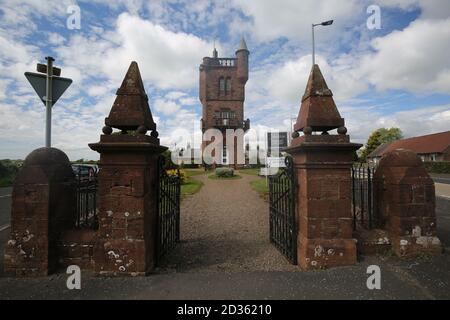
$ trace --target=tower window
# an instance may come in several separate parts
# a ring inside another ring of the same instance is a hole
[[[226,110],[222,110],[220,111],[215,111],[215,118],[220,119],[233,119],[237,116],[236,115],[234,111]]]
[[[226,92],[229,93],[231,92],[231,78],[227,78],[226,83]]]
[[[221,92],[225,92],[226,88],[225,80],[222,76],[219,80],[219,87]]]

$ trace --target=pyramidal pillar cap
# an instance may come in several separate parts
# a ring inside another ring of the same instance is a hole
[[[156,130],[156,125],[153,119],[148,102],[148,97],[145,91],[141,75],[137,64],[134,60],[130,65],[120,87],[115,94],[117,95],[108,117],[105,120],[105,126],[112,128],[117,128],[121,130],[137,130],[144,133],[148,130]]]
[[[312,67],[306,88],[303,96],[299,113],[294,129],[297,132],[302,131],[306,134],[310,134],[314,131],[328,131],[338,128],[344,128],[344,120],[340,115],[334,101],[332,91],[329,89],[318,65],[316,64],[312,66]]]
[[[88,144],[91,149],[102,154],[118,153],[122,154],[126,153],[141,154],[159,154],[165,151],[167,147],[161,146],[156,129],[156,125],[153,119],[148,102],[148,99],[137,63],[134,60],[130,65],[119,89],[117,90],[116,97],[108,117],[105,120],[105,125],[102,129],[103,133],[100,137],[100,142]],[[113,127],[121,130],[121,134],[113,134]],[[146,135],[148,131],[151,131],[150,135]]]

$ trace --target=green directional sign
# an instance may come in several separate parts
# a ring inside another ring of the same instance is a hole
[[[25,76],[28,80],[35,91],[43,103],[46,105],[46,80],[47,76],[44,74],[28,72],[25,72]],[[52,106],[54,105],[70,85],[71,85],[72,81],[71,79],[53,76],[52,77]]]

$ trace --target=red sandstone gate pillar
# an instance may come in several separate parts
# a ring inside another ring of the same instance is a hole
[[[442,246],[436,235],[435,194],[434,182],[426,171],[422,161],[416,154],[408,150],[398,149],[383,156],[374,175],[375,195],[378,217],[387,230],[395,253],[399,256],[409,256],[421,254],[433,254],[442,252]]]
[[[100,153],[99,174],[98,178],[99,190],[99,235],[94,249],[95,271],[100,274],[108,274],[145,275],[154,268],[156,253],[158,165],[158,155],[168,148],[160,146],[155,124],[152,118],[139,70],[136,62],[132,62],[120,88],[108,118],[105,119],[105,126],[99,143],[88,145],[94,150]],[[112,126],[123,131],[118,134],[112,134]],[[151,135],[146,135],[147,130],[152,130]]]
[[[298,223],[298,264],[305,269],[310,269],[352,264],[356,263],[356,243],[352,236],[351,193],[351,169],[354,152],[362,145],[351,143],[344,124],[344,120],[340,116],[332,97],[332,92],[327,86],[318,66],[314,65],[312,69],[308,82],[295,128],[296,132],[303,131],[304,135],[294,134],[294,138],[287,152],[293,156],[294,164],[298,181],[298,189],[296,214]],[[338,128],[338,134],[329,134],[327,131]],[[319,135],[313,134],[315,130],[323,133]]]
[[[69,159],[65,153],[55,148],[41,148],[35,150],[28,155],[14,183],[12,197],[11,220],[11,233],[10,238],[5,247],[5,255],[4,264],[6,273],[15,276],[44,276],[56,271],[58,263],[57,250],[57,242],[62,232],[72,227],[75,221],[76,213],[76,183]]]

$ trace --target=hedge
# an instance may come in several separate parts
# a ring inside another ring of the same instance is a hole
[[[19,160],[15,160],[3,159],[5,160],[0,160],[0,187],[7,187],[12,185],[18,172],[21,165],[23,161]]]
[[[424,163],[426,169],[429,173],[442,174],[450,174],[450,162],[448,161],[444,162],[424,162]]]
[[[219,177],[223,178],[226,177],[233,177],[234,175],[234,170],[232,168],[228,168],[225,167],[221,168],[217,168],[215,172],[216,176]]]

